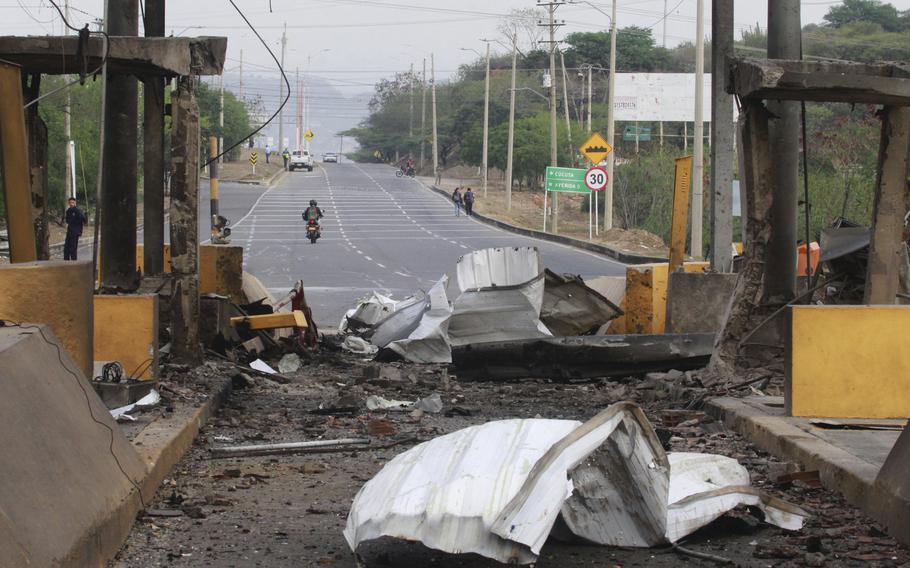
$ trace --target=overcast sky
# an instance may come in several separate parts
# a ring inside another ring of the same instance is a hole
[[[281,27],[288,24],[286,67],[292,70],[299,66],[304,73],[310,60],[310,72],[345,83],[345,90],[355,91],[389,72],[407,69],[412,62],[419,68],[424,58],[435,52],[439,77],[445,77],[476,54],[459,48],[484,49],[480,39],[497,37],[498,16],[512,9],[534,7],[534,0],[461,0],[457,3],[434,0],[236,0],[240,7],[275,50],[280,54]],[[230,67],[237,66],[241,48],[250,71],[260,65],[274,68],[267,53],[248,29],[227,0],[198,0],[177,2],[168,0],[167,31],[176,35],[224,35],[229,38],[228,53]],[[666,42],[669,47],[694,38],[697,0],[618,0],[618,25],[652,26],[658,43],[662,42],[664,6],[669,10]],[[47,0],[0,0],[0,35],[60,33],[60,22]],[[608,27],[608,19],[588,5],[562,5],[556,16],[567,21],[559,36],[576,31],[594,31]],[[737,31],[759,24],[764,28],[767,20],[767,0],[736,0],[735,15]],[[81,23],[103,15],[103,0],[70,0],[73,20]],[[802,23],[819,22],[831,6],[840,3],[827,0],[802,1]],[[706,34],[710,35],[710,0],[706,0]],[[609,0],[595,0],[595,4],[608,13],[610,8]],[[892,1],[900,10],[910,8],[910,0]]]
[[[484,49],[483,38],[501,38],[495,28],[509,10],[534,7],[537,0],[377,0],[234,0],[280,58],[282,28],[286,22],[288,36],[285,69],[320,76],[348,97],[371,91],[375,80],[407,69],[412,64],[419,70],[424,59],[435,53],[437,76],[442,80],[478,55],[461,48]],[[227,0],[167,0],[167,35],[221,35],[229,37],[226,69],[230,75],[237,72],[242,49],[245,74],[259,73],[259,82],[272,75],[275,79],[270,85],[259,85],[259,91],[277,90],[278,75],[273,61]],[[652,28],[658,44],[664,43],[664,10],[667,6],[666,46],[695,39],[697,0],[618,0],[617,26],[635,25]],[[0,0],[0,35],[40,35],[62,32],[61,21],[47,0]],[[557,19],[566,21],[557,38],[576,31],[596,31],[608,28],[608,18],[585,4],[566,4],[557,9]],[[736,34],[757,24],[766,29],[768,0],[735,0]],[[78,26],[102,16],[104,0],[70,0],[72,21]],[[802,24],[820,22],[830,7],[841,2],[826,0],[802,1]],[[710,0],[706,0],[706,36],[710,36]],[[595,5],[609,14],[609,0],[593,0]],[[910,0],[891,1],[900,10],[910,9]],[[323,104],[331,104],[329,95]],[[250,91],[257,89],[248,83]],[[277,100],[277,92],[270,96]]]

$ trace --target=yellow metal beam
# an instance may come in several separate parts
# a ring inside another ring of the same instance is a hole
[[[302,311],[296,310],[292,312],[282,312],[270,314],[247,316],[233,317],[230,321],[232,326],[247,324],[251,330],[260,330],[290,328],[308,328],[306,317]]]
[[[10,261],[14,263],[37,261],[37,249],[32,220],[29,162],[20,70],[18,66],[0,63],[0,173],[3,177],[3,187],[9,235]]]
[[[691,182],[693,158],[689,156],[676,159],[673,204],[671,227],[671,237],[669,263],[669,272],[674,272],[682,266],[684,261],[689,207],[689,197]]]

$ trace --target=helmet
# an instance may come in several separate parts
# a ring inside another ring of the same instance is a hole
[[[313,207],[317,206],[317,202],[314,200],[310,200],[309,205]]]

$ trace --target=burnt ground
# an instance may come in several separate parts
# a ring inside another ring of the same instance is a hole
[[[698,391],[685,388],[692,381],[681,373],[642,379],[565,384],[537,381],[504,384],[459,382],[440,367],[376,364],[324,348],[298,371],[289,385],[259,378],[235,380],[235,393],[208,425],[137,521],[125,546],[111,566],[125,568],[219,566],[299,567],[304,566],[355,566],[355,561],[341,533],[355,492],[390,459],[415,443],[471,425],[497,419],[539,417],[585,420],[620,399],[639,401],[670,450],[711,452],[734,457],[749,469],[755,486],[813,512],[804,530],[789,532],[764,524],[746,508],[734,510],[684,541],[685,548],[725,558],[741,566],[910,566],[910,553],[881,531],[880,527],[809,477],[784,483],[770,481],[792,470],[698,411]],[[537,567],[623,566],[711,566],[717,562],[682,555],[670,549],[629,550],[570,543],[547,542]],[[366,567],[486,567],[500,564],[478,556],[453,556],[410,543],[381,540],[360,547]],[[209,448],[216,445],[289,442],[360,436],[372,438],[371,448],[341,453],[211,459]],[[413,400],[439,392],[444,403],[443,413],[415,416],[408,413],[366,412],[363,400],[373,393],[390,399]]]

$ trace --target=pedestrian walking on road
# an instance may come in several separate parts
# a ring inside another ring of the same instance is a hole
[[[270,156],[272,152],[271,146],[268,143],[265,147],[265,151],[266,163],[269,164],[270,162]]]
[[[452,195],[452,200],[454,204],[455,210],[455,216],[457,217],[461,215],[461,211],[464,204],[463,197],[461,193],[461,188],[457,187],[454,191]]]
[[[282,153],[282,154],[284,169],[288,171],[288,167],[290,158],[290,153],[289,151],[286,147]]]
[[[473,207],[475,199],[475,195],[470,187],[468,187],[464,195],[464,204],[467,217],[468,216],[472,216],[473,212]]]
[[[68,198],[68,206],[63,219],[67,226],[67,232],[64,245],[64,260],[77,260],[77,254],[79,239],[83,232],[84,225],[87,224],[87,216],[77,207],[75,198]]]

